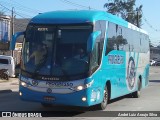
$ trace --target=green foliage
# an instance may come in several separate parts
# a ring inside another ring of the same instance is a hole
[[[141,12],[142,10],[142,5],[138,6],[140,7],[135,7],[135,4],[136,0],[108,0],[108,3],[105,4],[104,7],[107,8],[107,12],[109,12],[110,13],[121,17],[127,21],[133,24],[138,26],[137,22],[137,18],[139,22],[139,26],[141,26],[142,20],[142,16]]]

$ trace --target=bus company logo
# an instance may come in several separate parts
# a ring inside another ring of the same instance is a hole
[[[37,86],[39,84],[37,80],[32,80],[32,84],[33,86]]]
[[[133,57],[130,57],[129,60],[127,70],[127,82],[126,80],[127,84],[129,90],[133,90],[133,89],[135,86],[135,79],[136,75],[135,68],[135,63]]]
[[[52,89],[50,88],[48,88],[47,91],[47,93],[52,93]]]

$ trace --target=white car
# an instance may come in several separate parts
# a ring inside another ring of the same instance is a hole
[[[12,56],[0,55],[0,70],[3,69],[7,69],[9,73],[10,78],[11,77],[14,77],[15,75],[15,67],[14,60]]]
[[[155,60],[150,60],[150,65],[152,66],[157,62]]]

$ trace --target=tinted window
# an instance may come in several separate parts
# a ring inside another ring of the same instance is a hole
[[[120,50],[134,52],[145,52],[145,54],[148,50],[149,52],[149,41],[147,37],[148,36],[144,34],[134,30],[112,23],[109,22],[108,27],[108,39],[107,41],[106,56],[110,51],[115,50]]]
[[[98,48],[98,43],[97,41],[92,52],[91,57],[92,58],[90,62],[91,69],[90,67],[90,69],[94,71],[94,67],[96,69],[98,66],[98,57],[99,59],[98,51],[99,53]]]
[[[146,53],[147,52],[149,51],[149,39],[147,35],[143,34],[141,40],[141,51]]]
[[[89,69],[89,56],[87,52],[87,41],[89,37],[93,30],[93,26],[86,24],[88,25],[75,25],[71,26],[66,25],[52,26],[45,25],[41,26],[36,25],[34,26],[29,25],[26,31],[26,38],[24,42],[23,53],[22,52],[23,60],[23,69],[29,72],[44,75],[49,75],[56,76],[60,77],[71,76],[85,75]]]
[[[100,38],[97,38],[96,42],[100,42],[96,44],[98,44],[98,48],[99,52],[98,51],[99,55],[99,58],[98,56],[99,62],[98,61],[99,65],[101,61],[103,48],[104,42],[106,31],[106,21],[102,21],[104,20],[101,21],[97,21],[95,25],[95,29],[93,30],[97,31],[101,31],[101,36],[98,37]]]
[[[9,64],[9,63],[8,59],[0,59],[0,64]]]
[[[101,31],[101,34],[96,38],[96,42],[94,46],[94,48],[91,54],[90,65],[90,69],[92,74],[96,69],[97,69],[101,62],[103,48],[105,36],[106,30],[106,21],[97,21],[94,26],[94,31]]]
[[[128,45],[127,39],[123,36],[125,36],[124,33],[126,32],[124,28],[113,23],[109,23],[108,26],[108,37],[106,50],[106,54],[108,54],[110,51],[115,50],[123,50],[128,49],[127,43]]]

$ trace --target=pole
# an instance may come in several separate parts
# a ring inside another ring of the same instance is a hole
[[[137,10],[137,27],[139,27],[139,10]]]
[[[12,13],[11,17],[12,15],[11,24],[11,38],[12,40],[12,36],[14,35],[14,7],[12,7]],[[14,50],[11,50],[11,54],[13,58],[14,56]]]

